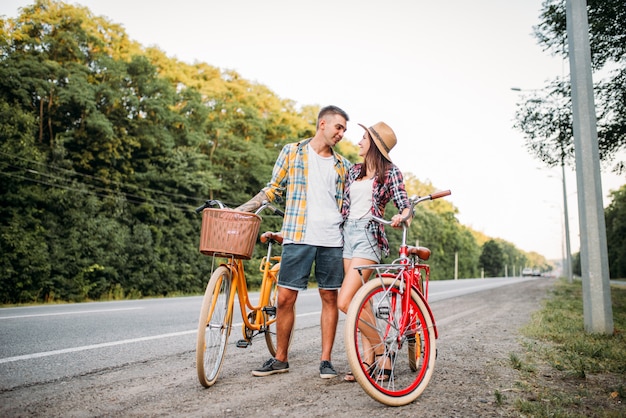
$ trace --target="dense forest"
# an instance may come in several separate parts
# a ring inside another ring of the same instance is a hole
[[[41,0],[22,10],[18,18],[0,20],[0,254],[0,304],[17,303],[100,300],[193,294],[202,292],[211,269],[211,259],[198,252],[201,218],[193,210],[208,198],[219,199],[232,207],[244,202],[259,191],[270,178],[273,163],[283,144],[313,135],[319,105],[296,107],[295,102],[278,97],[264,85],[247,81],[232,71],[225,71],[205,63],[190,64],[171,58],[155,47],[146,48],[130,39],[120,26],[81,7],[50,0]],[[409,235],[431,249],[432,279],[453,279],[458,256],[458,278],[519,273],[521,267],[530,264],[547,270],[548,266],[543,256],[521,252],[510,243],[484,236],[458,223],[457,209],[443,199],[419,207]],[[408,193],[422,195],[435,191],[436,187],[405,172]],[[265,252],[258,243],[253,259],[245,262],[253,287],[259,279],[258,262]],[[348,141],[341,141],[338,152],[356,162],[356,147]],[[266,213],[261,229],[280,230],[281,218]],[[392,248],[399,243],[398,231],[389,231]]]

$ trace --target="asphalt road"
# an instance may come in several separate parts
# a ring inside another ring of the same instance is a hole
[[[195,350],[196,329],[201,297],[181,297],[176,298],[8,308],[0,309],[0,392],[76,376],[84,376],[95,371],[120,368],[132,364],[189,352]],[[430,282],[429,301],[433,302],[507,285],[542,278],[497,278],[493,279],[470,279]],[[300,294],[297,306],[296,329],[312,327],[319,323],[319,296],[314,288]],[[242,334],[237,330],[241,325],[240,319],[234,319],[235,326],[229,343],[233,345]],[[264,344],[263,339],[256,339],[254,344]],[[256,294],[251,294],[252,299],[256,301]]]

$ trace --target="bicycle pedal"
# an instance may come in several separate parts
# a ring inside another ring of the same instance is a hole
[[[270,316],[276,316],[276,307],[274,306],[267,306],[262,308],[263,312],[264,312]]]
[[[239,348],[246,348],[253,344],[249,341],[242,339],[241,339],[237,341],[236,346]]]

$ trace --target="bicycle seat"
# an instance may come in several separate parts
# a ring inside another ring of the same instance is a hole
[[[431,254],[431,250],[425,247],[422,247],[408,246],[408,255],[412,255],[417,256],[420,260],[427,261],[429,258]]]
[[[276,233],[269,231],[265,231],[260,237],[260,241],[265,244],[268,240],[272,240],[280,244],[282,244],[283,240],[282,234],[281,236],[280,233]]]

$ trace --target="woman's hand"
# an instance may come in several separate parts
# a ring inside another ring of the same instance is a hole
[[[401,226],[401,224],[403,216],[399,214],[395,214],[391,219],[391,226],[395,228],[397,228]]]
[[[397,214],[392,217],[391,220],[391,226],[395,228],[397,228],[401,226],[402,220],[406,215],[407,217],[410,211],[407,207],[402,212],[401,214]],[[407,218],[407,227],[410,226],[411,221],[410,217],[408,220]]]

